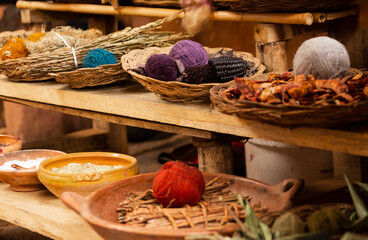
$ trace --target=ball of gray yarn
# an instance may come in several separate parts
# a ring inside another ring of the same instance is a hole
[[[293,61],[293,70],[295,75],[305,74],[311,74],[317,79],[329,79],[338,77],[342,78],[348,75],[350,66],[350,62],[349,55],[344,45],[336,40],[329,37],[316,37],[306,41],[301,45],[297,51]]]

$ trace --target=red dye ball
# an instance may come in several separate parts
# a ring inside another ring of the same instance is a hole
[[[165,207],[181,207],[187,204],[190,205],[194,205],[200,200],[205,189],[205,184],[204,179],[201,172],[197,168],[188,165],[183,162],[178,161],[166,162],[162,167],[156,174],[153,183],[153,195],[157,201]]]

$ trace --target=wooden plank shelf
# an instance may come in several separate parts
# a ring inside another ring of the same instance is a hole
[[[75,212],[63,204],[61,200],[56,197],[46,190],[43,190],[31,192],[17,192],[10,190],[9,185],[4,183],[0,183],[0,219],[1,219],[39,233],[50,238],[60,240],[70,240],[81,239],[81,235],[83,239],[98,240],[102,240],[102,238]]]
[[[216,136],[228,135],[246,138],[255,138],[283,142],[296,145],[364,156],[368,156],[368,145],[367,124],[361,124],[343,129],[330,129],[311,127],[288,128],[241,119],[235,116],[224,114],[212,109],[209,104],[186,104],[164,101],[154,94],[145,90],[141,85],[132,81],[127,81],[117,85],[100,88],[95,88],[75,90],[53,81],[37,82],[11,82],[4,76],[0,75],[0,99],[16,102],[35,107],[45,108],[70,114],[134,126],[140,126],[145,128],[210,139]]]

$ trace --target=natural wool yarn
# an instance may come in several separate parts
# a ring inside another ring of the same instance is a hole
[[[203,194],[205,190],[205,182],[202,173],[196,167],[190,166],[183,162],[179,161],[172,161],[164,164],[161,168],[155,175],[152,188],[153,188],[153,195],[157,201],[165,207],[182,207],[186,205],[193,205],[200,201]]]
[[[208,55],[206,51],[202,45],[200,43],[189,40],[181,40],[174,45],[170,51],[169,56],[169,57],[175,60],[179,60],[184,66],[185,68],[189,67],[194,66],[206,65],[208,62]]]
[[[182,25],[187,34],[194,35],[195,35],[202,30],[205,25],[209,21],[212,10],[212,1],[210,0],[179,0],[180,5],[185,9],[185,14],[183,19],[182,20]]]
[[[306,41],[301,45],[297,51],[293,61],[293,70],[295,75],[305,74],[312,74],[316,79],[321,79],[342,78],[348,75],[350,66],[349,54],[343,44],[342,44],[336,40],[329,37],[316,37]]]
[[[54,28],[50,31],[46,33],[43,37],[36,42],[30,41],[25,41],[26,46],[30,54],[49,52],[62,48],[68,47],[65,42],[71,47],[78,46],[82,46],[87,44],[93,41],[102,36],[102,31],[95,29],[90,29],[86,30],[78,29],[68,26],[60,26]]]
[[[37,32],[32,34],[25,40],[33,42],[38,42],[41,38],[45,36],[46,33],[41,32]]]
[[[0,51],[0,59],[3,61],[9,59],[14,59],[28,56],[28,52],[26,47],[24,43],[24,39],[14,37],[10,39],[9,39],[7,43],[4,45]]]
[[[117,60],[114,54],[104,49],[98,48],[96,49],[90,50],[85,58],[84,57],[83,64],[83,68],[94,68],[101,65],[112,64],[116,64],[117,62]]]
[[[157,54],[150,56],[147,60],[145,67],[145,70],[148,76],[159,80],[167,81],[171,81],[175,80],[178,76],[179,75],[179,71],[175,61],[172,59],[166,54]]]

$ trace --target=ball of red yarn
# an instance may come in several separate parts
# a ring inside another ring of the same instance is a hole
[[[206,65],[208,62],[208,53],[200,43],[189,40],[181,40],[174,45],[170,51],[169,56],[173,59],[178,60],[183,64],[185,68],[192,66],[197,66]]]
[[[183,162],[178,161],[166,162],[162,167],[156,174],[154,178],[153,185],[153,195],[157,201],[165,207],[181,207],[187,204],[190,205],[194,205],[200,200],[205,189],[205,184],[204,179],[201,172],[197,168],[188,165]]]
[[[179,71],[177,67],[176,62],[172,59],[166,54],[157,54],[150,56],[147,60],[145,67],[146,72],[149,77],[165,81],[171,81],[175,80],[178,76],[179,75]]]

